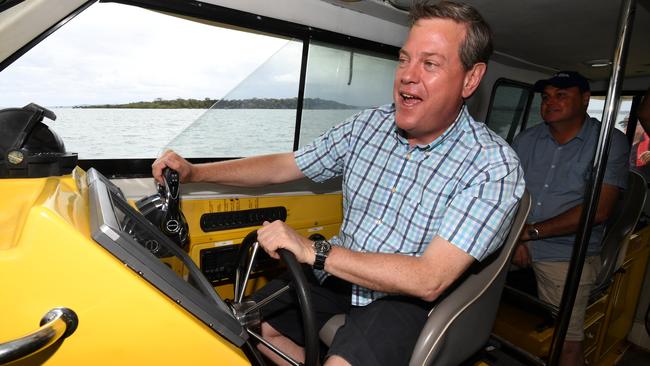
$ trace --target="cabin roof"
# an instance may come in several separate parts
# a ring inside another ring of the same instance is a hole
[[[611,71],[610,67],[593,68],[586,63],[591,60],[612,59],[616,42],[618,21],[622,0],[555,0],[533,1],[509,0],[463,0],[477,8],[490,24],[494,32],[496,57],[502,59],[507,58],[525,62],[531,66],[538,65],[550,72],[564,69],[576,70],[593,80],[607,80]],[[650,76],[650,0],[637,0],[636,10],[625,73],[628,78]],[[400,18],[397,13],[405,14],[405,10],[397,9],[407,7],[413,0],[368,0],[356,1],[322,0],[342,6],[358,10],[389,21],[406,23],[405,18]]]

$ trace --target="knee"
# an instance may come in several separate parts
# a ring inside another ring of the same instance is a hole
[[[348,362],[343,358],[339,356],[335,355],[331,355],[333,356],[328,357],[326,361],[324,366],[351,366],[349,362]]]

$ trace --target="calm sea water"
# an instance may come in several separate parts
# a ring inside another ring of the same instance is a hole
[[[62,138],[68,152],[77,152],[80,159],[145,158],[156,158],[164,149],[171,148],[186,157],[235,157],[291,151],[293,147],[295,119],[295,110],[261,109],[199,110],[191,109],[90,109],[52,108],[58,118],[55,122],[45,121]],[[302,119],[300,141],[301,146],[310,142],[328,128],[353,115],[358,110],[304,110]],[[503,118],[506,124],[494,123],[490,126],[505,137],[513,112],[495,110],[493,118],[497,121]],[[630,109],[620,108],[617,127],[624,130],[623,118]],[[600,117],[602,110],[589,109],[590,115]]]
[[[57,121],[45,121],[64,141],[67,151],[79,153],[79,159],[144,158],[154,158],[167,148],[171,148],[186,157],[232,157],[291,151],[293,147],[295,119],[295,110],[238,109],[226,110],[168,109],[90,109],[52,108],[57,116]],[[307,144],[328,128],[342,121],[357,112],[356,110],[304,110],[301,131],[301,145]]]

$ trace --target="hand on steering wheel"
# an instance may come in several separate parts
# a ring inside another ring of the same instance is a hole
[[[246,285],[253,268],[256,254],[259,249],[259,244],[257,240],[257,231],[253,231],[244,238],[239,251],[239,263],[235,273],[234,300],[231,305],[235,316],[246,330],[248,334],[291,364],[296,365],[300,364],[269,343],[259,334],[255,331],[260,322],[259,309],[272,301],[283,293],[291,289],[295,292],[301,311],[305,337],[305,366],[318,366],[319,354],[319,346],[318,332],[307,280],[300,265],[293,254],[285,249],[278,249],[277,253],[286,265],[292,277],[292,283],[286,286],[257,303],[253,301],[243,301]],[[258,356],[256,348],[247,342],[249,349]]]

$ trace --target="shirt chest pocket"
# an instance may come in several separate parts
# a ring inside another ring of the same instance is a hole
[[[575,162],[571,162],[561,165],[556,172],[552,182],[548,183],[551,191],[560,192],[573,192],[583,194],[586,184],[590,177],[592,167],[590,162],[579,161]]]
[[[400,249],[409,252],[418,250],[415,248],[423,248],[423,244],[430,242],[440,223],[440,219],[435,211],[433,202],[422,200],[418,201],[409,197],[402,197],[402,199],[396,201],[394,224],[394,233],[397,237],[393,238],[399,243],[403,243]]]

